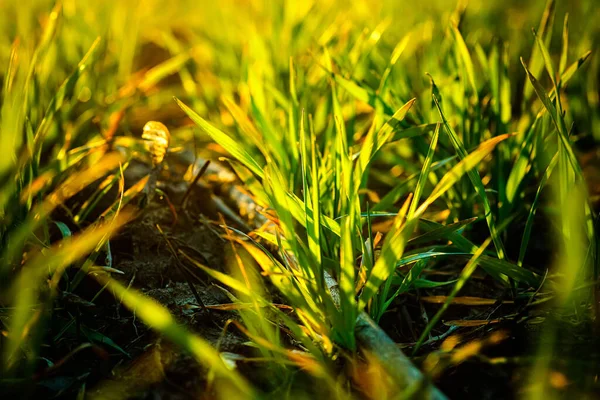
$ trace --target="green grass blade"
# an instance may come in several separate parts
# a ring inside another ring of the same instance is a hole
[[[345,78],[337,74],[333,74],[335,82],[358,100],[367,104],[374,108],[381,107],[386,115],[393,115],[394,113],[393,109],[381,99],[382,98],[371,89],[362,87],[353,81]]]
[[[532,30],[537,44],[540,50],[541,55],[544,62],[544,65],[549,75],[554,88],[556,88],[556,76],[551,58],[547,48],[541,38],[537,34],[536,30]]]
[[[363,144],[362,144],[356,173],[358,177],[362,177],[362,175],[373,158],[381,148],[392,136],[406,116],[408,112],[417,99],[411,99],[398,110],[394,114],[383,126],[379,131],[370,130]]]
[[[467,174],[471,182],[482,201],[487,223],[499,258],[505,258],[505,250],[501,239],[497,233],[494,218],[489,200],[486,193],[485,188],[477,170],[472,169],[475,165],[472,164],[464,170]],[[434,94],[433,99],[451,141],[461,160],[466,160],[469,156],[460,139],[456,133],[450,125],[443,112],[440,103]],[[488,154],[486,149],[494,148],[496,144],[510,136],[507,134],[497,136],[481,144],[475,152],[471,153],[476,155],[469,161],[477,160],[476,164],[480,162],[484,159],[476,154]],[[438,185],[441,188],[442,181],[446,180],[445,184],[448,185],[444,192],[453,185],[455,181],[453,170],[448,175],[444,176]]]
[[[482,255],[487,246],[492,242],[491,236],[480,246],[464,268],[451,292],[447,297],[445,302],[428,324],[422,333],[413,349],[413,355],[417,352],[433,328],[441,318],[454,298],[467,282],[475,270],[478,264],[478,260]]]
[[[412,245],[417,245],[441,239],[445,239],[449,240],[451,239],[447,236],[452,233],[456,233],[460,230],[465,228],[470,224],[477,220],[475,217],[447,225],[444,225],[426,232],[419,236],[410,239],[409,242]]]
[[[452,28],[452,32],[454,36],[458,51],[461,60],[466,73],[466,77],[469,84],[468,86],[471,92],[470,94],[473,98],[475,102],[478,99],[477,88],[478,87],[476,82],[474,68],[470,53],[469,52],[465,42],[457,26],[453,25]]]
[[[585,62],[590,56],[592,52],[588,50],[565,70],[561,75],[559,83],[561,88],[565,88],[566,84],[577,71]]]
[[[184,252],[180,250],[180,254],[189,262],[195,266],[214,279],[233,289],[241,294],[248,296],[251,296],[252,293],[251,288],[249,288],[242,282],[234,278],[229,275],[211,268],[207,267],[195,260]]]
[[[521,267],[526,253],[530,237],[534,219],[538,206],[540,199],[540,195],[546,184],[554,168],[558,162],[558,154],[556,154],[550,162],[543,175],[539,185],[534,199],[531,205],[522,238],[520,248],[518,260],[518,265]]]
[[[474,168],[488,155],[492,152],[496,145],[510,137],[510,134],[503,134],[490,139],[484,142],[476,149],[471,153],[463,157],[460,162],[441,178],[439,182],[430,195],[416,211],[414,216],[419,216],[423,214],[427,207],[440,197],[462,178],[463,174],[467,174]],[[483,186],[481,179],[477,176],[474,180],[478,180],[479,184],[476,186]],[[483,195],[486,196],[485,191],[483,188]],[[488,206],[489,209],[489,201]]]
[[[156,86],[159,82],[167,77],[176,73],[183,68],[183,66],[191,59],[191,52],[179,54],[157,65],[146,72],[143,79],[138,86],[140,90],[147,91]]]
[[[544,89],[538,81],[529,70],[521,58],[521,61],[531,83],[539,99],[541,100],[555,125],[561,142],[573,170],[579,179],[583,177],[581,169],[569,141],[564,120],[558,113]]]
[[[436,149],[439,135],[440,124],[438,123],[434,132],[428,152],[425,158],[421,173],[415,189],[413,198],[408,212],[407,219],[411,219],[413,216],[417,206],[419,202],[426,183],[428,179],[431,165],[433,161],[434,154]]]
[[[421,173],[414,173],[399,183],[387,192],[385,196],[374,206],[372,214],[375,214],[384,210],[389,210],[402,196],[408,192],[411,181],[419,177]],[[441,169],[457,158],[457,156],[452,156],[434,163],[430,169],[431,172]]]
[[[192,355],[197,361],[211,370],[220,378],[232,385],[240,398],[255,398],[255,392],[245,378],[236,371],[228,368],[217,350],[212,347],[205,339],[193,334],[182,327],[166,308],[154,300],[122,285],[113,279],[101,275],[96,277],[99,282],[106,285],[121,302],[146,324]]]
[[[569,15],[570,14],[566,13],[564,19],[563,28],[562,43],[562,47],[560,59],[559,64],[559,74],[563,74],[566,68],[568,56],[568,48],[569,32],[568,23]]]
[[[555,0],[547,0],[543,14],[537,29],[536,30],[546,45],[549,46],[552,35],[552,29],[555,13]],[[534,46],[528,63],[529,69],[537,75],[542,71],[543,65],[543,60],[538,46]],[[524,96],[523,103],[525,105],[532,95],[532,88],[525,84],[523,91]]]
[[[93,64],[96,59],[100,41],[99,36],[93,43],[85,55],[76,68],[63,83],[51,101],[47,108],[43,118],[35,132],[34,147],[38,158],[44,140],[51,123],[58,112],[61,108],[65,100],[73,95],[75,85],[83,73],[87,69]]]
[[[220,145],[234,157],[248,168],[260,178],[264,178],[264,171],[260,166],[239,144],[226,134],[212,125],[201,117],[177,98],[174,98],[176,102],[183,111],[204,131],[216,142]]]

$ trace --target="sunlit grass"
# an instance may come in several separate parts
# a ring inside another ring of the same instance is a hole
[[[465,291],[477,271],[485,275],[485,284],[523,306],[514,319],[525,318],[529,305],[547,301],[548,310],[561,316],[575,314],[578,322],[595,320],[598,271],[596,217],[578,154],[598,138],[599,59],[594,50],[600,31],[592,22],[600,17],[595,1],[512,3],[474,1],[451,6],[442,0],[405,8],[393,1],[369,2],[226,1],[218,5],[207,2],[119,2],[1,2],[0,71],[3,86],[0,128],[0,307],[13,310],[0,318],[3,382],[30,380],[61,284],[73,288],[93,276],[143,322],[182,348],[208,369],[209,387],[219,396],[311,395],[294,384],[299,370],[323,388],[323,397],[416,395],[423,390],[444,398],[427,379],[480,353],[483,340],[460,348],[467,356],[426,353],[423,376],[377,326],[403,297],[435,289],[443,304],[425,322],[411,351],[419,355],[455,299]],[[217,221],[227,242],[225,270],[214,270],[184,251],[168,250],[220,284],[241,318],[223,329],[238,328],[256,350],[272,382],[258,386],[229,364],[212,344],[178,323],[165,308],[119,281],[110,264],[97,271],[97,256],[110,252],[110,239],[151,202],[166,152],[175,158],[184,147],[213,160],[225,158],[262,214],[249,223],[252,229],[244,232]],[[524,393],[533,399],[556,395],[562,389],[551,382],[559,317],[548,317]],[[532,245],[540,216],[551,221],[555,252],[540,262]],[[149,121],[160,121],[166,144],[157,150],[144,147],[143,126]],[[151,165],[155,172],[126,188],[124,175],[132,163],[140,160]],[[447,265],[458,267],[443,281],[431,277]],[[292,310],[288,314],[274,305],[275,290]],[[74,205],[68,201],[87,188],[93,194]],[[375,374],[388,376],[380,389],[373,383]],[[59,226],[62,238],[51,239],[50,227]],[[131,204],[141,192],[146,200]]]

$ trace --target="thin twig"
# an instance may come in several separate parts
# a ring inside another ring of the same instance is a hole
[[[198,172],[189,186],[186,191],[184,195],[180,205],[184,208],[185,208],[187,200],[188,200],[193,188],[194,188],[199,180],[204,174],[208,168],[209,164],[210,166],[210,161],[206,160],[201,168]]]
[[[175,258],[176,264],[182,274],[183,274],[184,278],[197,302],[204,310],[207,310],[205,305],[201,299],[192,282],[191,281],[191,275],[187,269],[183,265],[171,243],[164,232],[157,223],[156,227],[163,237],[171,254]]]

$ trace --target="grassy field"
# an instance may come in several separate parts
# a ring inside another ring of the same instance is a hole
[[[393,399],[595,398],[600,395],[599,289],[600,123],[600,33],[598,0],[560,1],[286,1],[28,1],[0,0],[0,72],[1,82],[0,153],[0,395],[20,398]]]

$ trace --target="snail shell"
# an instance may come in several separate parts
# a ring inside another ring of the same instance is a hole
[[[146,141],[152,158],[152,163],[156,166],[162,163],[170,143],[170,134],[168,128],[160,122],[154,121],[148,121],[143,128],[142,139]]]

